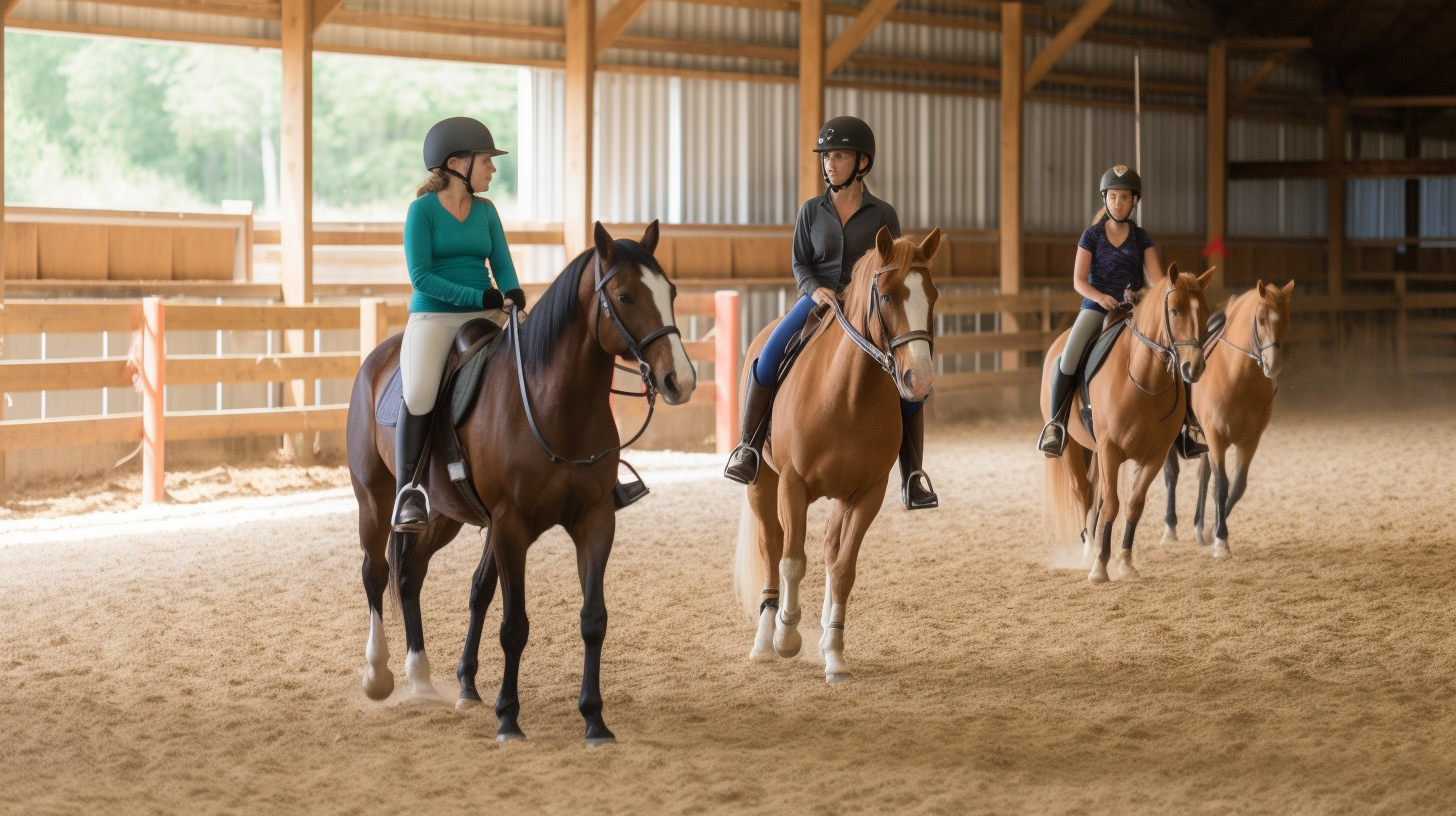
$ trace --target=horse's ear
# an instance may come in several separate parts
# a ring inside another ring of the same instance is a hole
[[[940,230],[937,226],[932,231],[920,245],[919,250],[928,265],[938,250],[941,242],[942,235]]]
[[[1217,267],[1211,267],[1196,279],[1200,290],[1202,291],[1206,291],[1213,277],[1213,275]]]
[[[654,219],[647,227],[639,243],[646,249],[649,254],[655,254],[655,249],[658,243],[659,237],[659,222]]]
[[[597,253],[604,265],[609,265],[613,259],[614,249],[614,240],[599,220],[594,227],[594,245]]]
[[[876,248],[882,261],[888,261],[893,255],[893,248],[894,240],[890,234],[887,226],[882,226],[876,235]]]
[[[1292,293],[1295,282],[1291,279],[1286,285],[1279,290],[1282,297],[1288,299]]]
[[[1178,267],[1176,262],[1170,262],[1166,275],[1169,280],[1170,284],[1176,284],[1179,273]]]
[[[1254,289],[1258,293],[1261,298],[1268,299],[1268,293],[1265,288],[1265,286],[1261,279],[1256,279],[1256,283]]]

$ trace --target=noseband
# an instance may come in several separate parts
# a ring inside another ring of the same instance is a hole
[[[898,365],[894,358],[894,350],[900,346],[922,339],[930,343],[933,354],[934,335],[929,330],[912,330],[891,338],[888,343],[888,349],[883,349],[855,329],[848,321],[836,300],[831,302],[836,319],[848,337],[876,363],[898,383],[900,379]],[[882,273],[898,269],[898,265],[890,265],[878,269],[873,276],[869,304],[866,317],[867,332],[873,319],[880,326],[882,336],[890,337],[890,333],[879,305],[881,296],[878,283]],[[911,265],[910,271],[929,271],[929,267],[925,265]]]
[[[594,290],[597,296],[597,318],[595,330],[595,340],[601,345],[600,331],[601,319],[603,312],[609,318],[626,344],[629,356],[637,362],[645,385],[651,388],[650,371],[643,356],[643,350],[651,343],[661,337],[673,334],[681,335],[680,330],[673,324],[667,323],[660,328],[650,333],[639,342],[635,340],[612,308],[604,288],[620,269],[613,269],[603,277],[601,270],[601,258],[599,252],[594,259]]]

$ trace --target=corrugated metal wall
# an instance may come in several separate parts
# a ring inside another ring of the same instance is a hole
[[[1307,238],[1326,237],[1328,229],[1328,207],[1327,182],[1320,179],[1286,179],[1282,180],[1239,180],[1229,182],[1227,223],[1229,236]],[[1279,161],[1320,160],[1324,158],[1325,127],[1240,119],[1230,122],[1228,148],[1230,161]]]

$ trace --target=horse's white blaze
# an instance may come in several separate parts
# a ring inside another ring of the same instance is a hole
[[[639,267],[641,279],[651,292],[664,326],[675,325],[675,319],[672,307],[671,285],[665,276],[645,267]],[[685,401],[696,388],[696,372],[686,352],[680,336],[676,334],[670,334],[665,339],[670,345],[674,369],[681,397]]]
[[[923,283],[923,276],[917,272],[911,272],[904,281],[909,291],[909,296],[904,305],[905,315],[912,331],[930,331],[930,305]],[[918,396],[928,391],[934,376],[934,362],[930,342],[926,340],[916,340],[908,344],[914,379]]]

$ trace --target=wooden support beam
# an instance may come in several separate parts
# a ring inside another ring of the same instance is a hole
[[[5,118],[4,70],[5,60],[3,27],[0,27],[0,357],[4,356],[4,343],[6,335],[6,324],[5,287],[6,273],[5,262],[7,251],[3,214],[5,210],[4,191],[4,152],[3,147],[5,143],[4,124]],[[0,504],[4,501],[7,495],[6,476],[6,460],[4,451],[0,448]],[[7,389],[3,374],[0,374],[0,421],[4,421],[4,412],[5,406],[4,395]],[[5,14],[13,8],[15,0],[5,0]]]
[[[822,194],[824,186],[819,154],[811,152],[825,118],[825,46],[826,32],[823,0],[800,0],[799,38],[798,137],[793,147],[799,156],[799,201]]]
[[[565,196],[563,234],[567,257],[571,258],[592,247],[593,148],[594,110],[596,7],[595,0],[566,0],[565,33],[565,154],[564,158]]]
[[[619,36],[614,43],[614,48],[666,53],[738,58],[780,62],[792,64],[798,60],[798,52],[793,48],[730,42],[651,37]]]
[[[829,47],[824,57],[824,72],[826,77],[842,66],[852,53],[887,16],[893,11],[899,0],[870,0],[854,18],[848,27],[844,29]]]
[[[1347,107],[1370,108],[1448,107],[1456,108],[1456,96],[1395,96],[1391,97],[1350,97],[1345,103]]]
[[[595,54],[598,58],[607,50],[648,2],[650,0],[620,0],[617,4],[610,8],[597,24],[595,35]]]
[[[1327,294],[1333,296],[1342,295],[1344,277],[1343,264],[1345,241],[1345,177],[1337,174],[1327,175],[1328,216],[1327,239]],[[1346,136],[1347,110],[1339,106],[1334,106],[1329,109],[1327,132],[1326,156],[1331,167],[1340,166],[1346,163]]]
[[[1290,56],[1290,52],[1282,51],[1270,55],[1251,76],[1243,80],[1231,90],[1228,110],[1238,110],[1255,90]]]
[[[331,16],[341,9],[344,4],[345,0],[313,0],[314,5],[312,23],[315,32],[327,22]]]
[[[1247,37],[1245,38],[1233,38],[1226,40],[1228,50],[1243,51],[1272,50],[1276,51],[1295,50],[1309,50],[1313,48],[1312,37]]]
[[[1222,248],[1226,229],[1227,161],[1228,43],[1220,40],[1210,43],[1207,62],[1206,213],[1207,264],[1216,268],[1209,288],[1210,302],[1216,302],[1223,290],[1225,257]]]
[[[398,14],[340,9],[329,18],[330,24],[390,30],[404,30],[430,33],[517,40],[533,42],[563,43],[566,37],[561,27],[502,23],[439,16]]]
[[[1000,256],[1000,295],[1020,294],[1023,280],[1023,242],[1024,234],[1022,205],[1024,88],[1023,72],[1025,48],[1024,7],[1021,2],[1007,2],[1002,5],[1000,120],[999,222]],[[1022,351],[1002,351],[1001,370],[1010,371],[1021,368]],[[1018,332],[1018,321],[1015,312],[1003,312],[1001,332]]]
[[[1341,295],[1343,291],[1343,258],[1345,239],[1345,180],[1343,176],[1329,175],[1327,179],[1328,216],[1327,225],[1327,294],[1331,296]],[[1345,140],[1346,109],[1333,105],[1329,110],[1327,131],[1326,158],[1332,167],[1346,162]]]
[[[1112,0],[1085,0],[1083,5],[1042,51],[1037,54],[1029,68],[1026,69],[1022,87],[1022,93],[1030,92],[1049,73],[1051,69],[1086,33],[1112,4]]]
[[[311,130],[312,108],[312,53],[314,0],[283,0],[281,37],[282,77],[280,144],[281,161],[280,188],[281,275],[284,301],[289,304],[306,304],[312,302],[312,157]]]
[[[1456,176],[1456,159],[1419,158],[1412,159],[1351,160],[1339,163],[1324,161],[1297,161],[1235,162],[1229,165],[1231,179],[1321,178],[1325,177],[1409,179]]]

